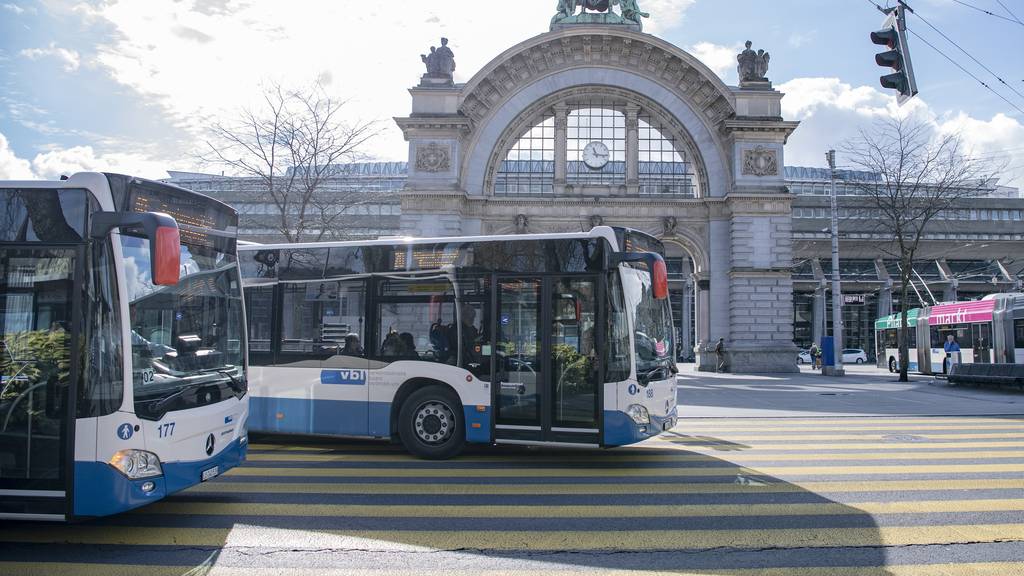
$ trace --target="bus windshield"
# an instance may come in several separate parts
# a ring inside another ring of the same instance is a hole
[[[180,280],[175,286],[155,286],[151,280],[149,241],[144,238],[121,235],[131,323],[134,392],[140,416],[150,406],[187,388],[203,385],[224,384],[229,390],[244,391],[242,313],[240,286],[236,257],[211,246],[182,243],[180,258]],[[187,395],[181,395],[185,404],[177,403],[175,409],[187,407]]]
[[[659,300],[654,298],[650,273],[636,268],[623,268],[621,272],[626,309],[632,317],[634,328],[634,338],[636,353],[637,374],[643,374],[662,366],[671,365],[672,352],[674,348],[670,305],[668,299]]]

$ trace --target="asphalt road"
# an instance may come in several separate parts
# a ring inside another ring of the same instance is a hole
[[[1024,575],[1024,393],[954,389],[922,379],[909,386],[893,386],[889,375],[865,371],[841,382],[808,373],[770,382],[757,378],[682,374],[680,392],[686,417],[671,433],[636,446],[604,451],[479,448],[449,462],[423,462],[380,443],[274,437],[255,438],[248,463],[223,477],[133,513],[82,525],[7,524],[0,527],[0,574],[240,574],[424,574],[451,575],[640,573],[774,575]]]

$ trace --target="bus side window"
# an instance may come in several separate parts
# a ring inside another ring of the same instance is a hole
[[[274,309],[273,294],[274,288],[270,286],[245,287],[244,293],[249,335],[248,339],[249,359],[251,365],[258,366],[272,365],[273,361],[272,334],[273,313]]]
[[[379,283],[381,291],[377,299],[377,339],[376,358],[386,362],[412,360],[456,364],[458,345],[454,297],[450,292],[451,284],[442,280],[428,279],[424,280],[388,280]]]

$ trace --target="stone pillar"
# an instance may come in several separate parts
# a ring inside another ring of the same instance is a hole
[[[567,126],[568,106],[565,104],[558,104],[554,106],[554,165],[554,192],[556,196],[564,194],[566,183],[567,159]]]
[[[697,369],[701,371],[715,371],[716,366],[714,356],[708,353],[709,349],[713,349],[715,342],[711,342],[710,325],[710,290],[711,284],[708,276],[694,273],[692,277],[694,293],[696,328],[695,360]]]
[[[626,131],[625,148],[626,168],[625,173],[626,179],[627,193],[634,194],[639,191],[639,125],[638,118],[640,106],[630,104],[625,107],[625,125]]]
[[[892,290],[893,284],[891,279],[887,279],[879,291],[877,310],[877,316],[880,317],[891,315],[893,313],[892,296]]]
[[[826,309],[826,294],[827,286],[824,281],[820,281],[814,293],[812,311],[812,342],[821,345],[821,339],[825,333]]]
[[[744,84],[733,90],[737,114],[723,123],[731,156],[731,185],[722,215],[725,219],[726,279],[728,286],[724,319],[728,321],[728,359],[730,372],[797,372],[797,349],[793,342],[793,309],[791,196],[785,187],[783,146],[799,123],[782,120],[781,94],[765,83]],[[711,252],[719,240],[714,235],[716,222],[712,219]]]
[[[692,282],[687,276],[683,283],[683,288],[681,292],[681,312],[679,321],[680,329],[680,348],[688,352],[692,351],[694,345],[693,336],[690,329],[692,318],[693,287]]]
[[[958,280],[954,278],[955,279],[949,279],[943,289],[943,302],[956,302],[958,298]]]

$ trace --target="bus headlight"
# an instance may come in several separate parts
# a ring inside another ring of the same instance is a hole
[[[131,449],[117,451],[108,462],[123,474],[130,479],[137,479],[153,477],[162,475],[162,470],[159,459],[156,454],[147,451]]]
[[[636,424],[648,424],[650,421],[649,413],[646,407],[642,405],[635,404],[628,406],[627,413]]]

